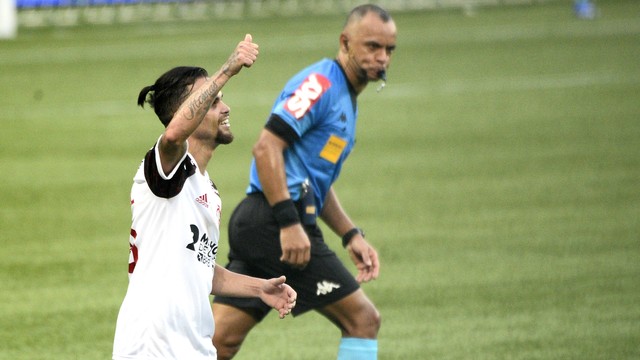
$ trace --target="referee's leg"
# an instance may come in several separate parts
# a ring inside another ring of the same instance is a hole
[[[217,350],[217,360],[224,360],[232,359],[240,349],[241,345],[252,328],[257,324],[257,320],[249,313],[232,306],[225,304],[214,302],[212,306],[215,322],[215,330],[213,339],[213,343]]]
[[[381,325],[381,318],[380,314],[372,302],[371,302],[362,289],[358,290],[340,300],[326,306],[317,311],[323,315],[341,329],[342,337],[338,354],[338,360],[343,359],[377,359],[377,335]]]
[[[257,260],[251,257],[254,253],[267,254],[276,250],[269,248],[279,244],[277,225],[273,231],[264,231],[270,227],[262,224],[271,220],[269,205],[264,197],[254,196],[247,196],[234,210],[229,221],[230,262],[227,266],[227,270],[246,275],[267,278],[272,277],[258,271],[248,264],[257,264]],[[220,296],[216,296],[212,305],[215,324],[213,343],[217,350],[218,360],[225,360],[233,358],[240,349],[247,335],[269,311],[269,307],[256,298],[236,298]]]

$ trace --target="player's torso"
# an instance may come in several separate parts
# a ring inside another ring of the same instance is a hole
[[[182,268],[204,271],[205,275],[210,278],[210,272],[214,265],[218,245],[221,210],[221,201],[219,195],[207,175],[203,175],[198,171],[188,176],[179,193],[171,198],[158,197],[152,191],[141,170],[137,175],[131,192],[132,228],[136,233],[132,243],[138,248],[138,262],[135,266],[170,267],[167,262],[174,263]]]
[[[148,155],[134,178],[131,194],[132,223],[130,241],[129,287],[120,311],[114,344],[114,353],[124,357],[131,356],[198,359],[215,357],[215,350],[210,341],[214,328],[209,301],[218,246],[221,202],[217,191],[206,174],[202,175],[191,158],[187,155],[185,166],[174,174],[174,179],[182,177],[175,187],[175,195],[159,188],[166,184],[165,179],[155,178],[153,167],[145,167]]]

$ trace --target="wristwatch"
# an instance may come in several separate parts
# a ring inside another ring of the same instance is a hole
[[[345,249],[348,244],[349,244],[351,240],[356,234],[360,234],[362,237],[366,237],[364,232],[361,228],[355,227],[354,227],[342,236],[342,244]]]

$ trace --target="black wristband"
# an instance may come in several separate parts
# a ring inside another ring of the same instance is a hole
[[[349,244],[351,240],[356,234],[360,234],[363,238],[365,236],[364,232],[361,228],[355,227],[350,230],[342,236],[342,246],[346,248],[348,244]]]
[[[272,208],[274,216],[280,228],[286,227],[292,225],[300,223],[300,220],[298,212],[294,202],[290,199],[289,199],[278,202]]]

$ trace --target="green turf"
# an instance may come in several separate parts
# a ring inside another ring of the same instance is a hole
[[[570,1],[530,6],[480,8],[470,17],[455,9],[395,15],[399,30],[398,46],[386,89],[377,94],[372,86],[361,96],[358,143],[336,187],[344,205],[382,255],[381,279],[364,287],[381,311],[383,321],[379,344],[380,359],[636,359],[640,357],[640,7],[639,1],[598,1],[600,17],[590,22],[574,18]],[[130,181],[143,155],[163,129],[150,110],[135,108],[138,91],[171,66],[189,64],[215,70],[248,31],[261,46],[260,60],[225,87],[225,99],[232,108],[232,127],[237,138],[233,145],[219,149],[208,170],[222,191],[225,222],[245,188],[251,147],[283,82],[297,69],[323,56],[334,57],[342,17],[318,16],[306,19],[153,23],[138,25],[21,29],[17,40],[0,42],[0,119],[2,125],[0,195],[0,359],[109,359],[115,320],[127,283]],[[336,353],[340,333],[319,315],[311,314],[282,321],[272,316],[252,333],[237,359],[332,359]],[[226,234],[222,235],[220,262],[225,262]],[[327,237],[342,257],[338,238]]]

